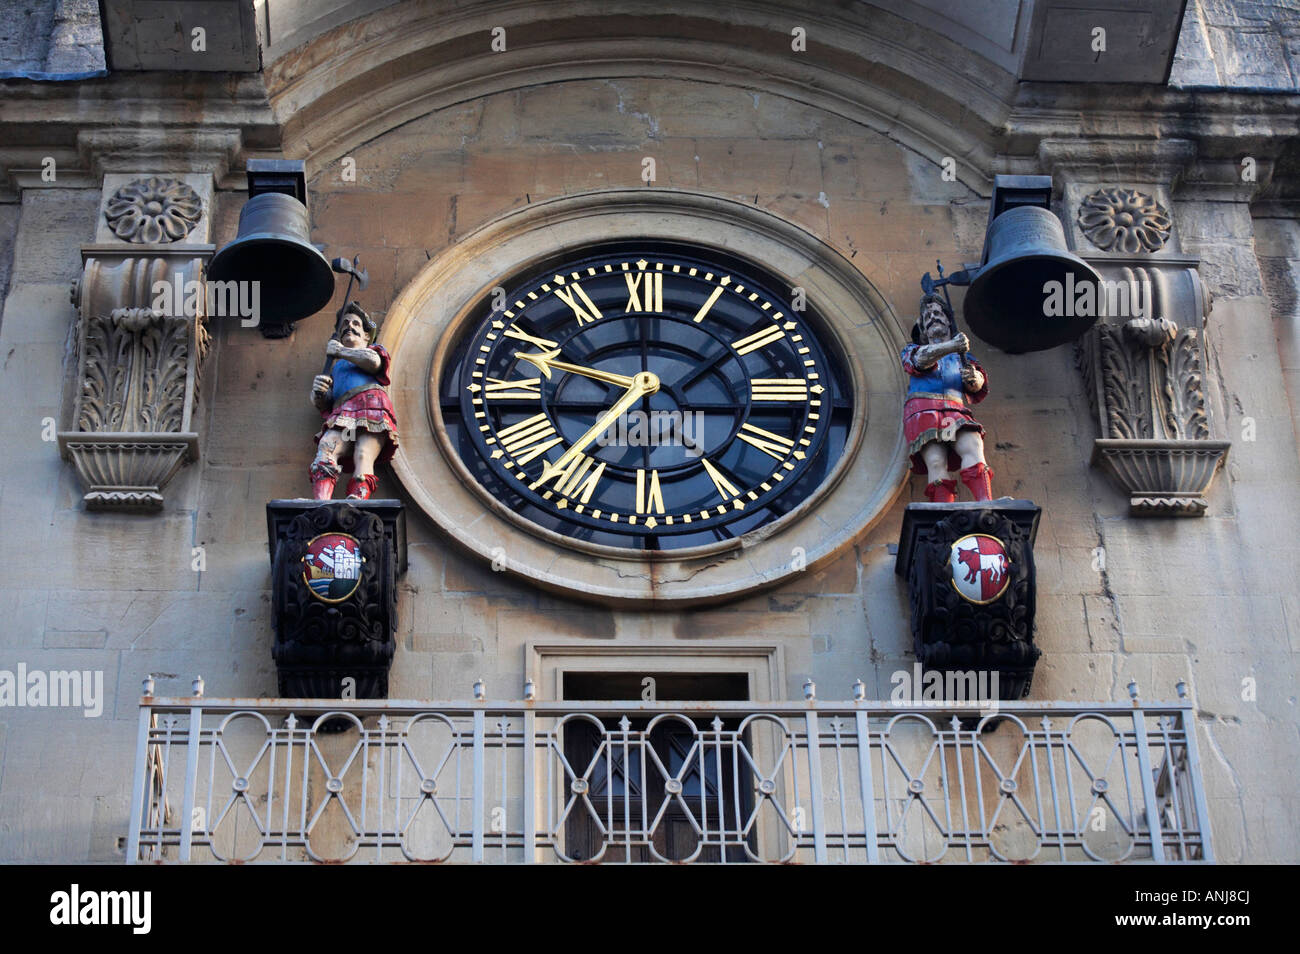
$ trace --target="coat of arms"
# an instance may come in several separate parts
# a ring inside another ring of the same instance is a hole
[[[356,538],[342,533],[332,532],[317,536],[308,543],[306,552],[302,558],[303,570],[303,579],[315,597],[327,603],[339,603],[349,598],[359,586],[364,559],[359,542]]]
[[[949,563],[953,585],[961,596],[972,603],[983,604],[993,602],[1001,597],[1010,583],[1010,562],[1004,545],[1001,540],[987,534],[975,533],[961,537],[952,544]]]

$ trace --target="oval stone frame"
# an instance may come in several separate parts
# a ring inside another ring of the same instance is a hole
[[[403,439],[391,466],[414,504],[461,548],[537,586],[585,600],[631,608],[701,605],[730,599],[775,585],[798,573],[815,571],[853,545],[888,510],[906,481],[906,450],[900,414],[906,383],[898,356],[904,342],[896,315],[872,284],[840,254],[802,229],[759,209],[717,196],[646,188],[585,193],[534,203],[487,223],[429,261],[392,304],[379,337],[393,356],[391,392]],[[855,412],[841,459],[818,489],[790,513],[735,540],[680,550],[643,552],[582,542],[527,522],[490,495],[472,477],[448,439],[437,403],[436,379],[479,302],[498,285],[564,251],[602,242],[639,239],[682,242],[728,252],[756,262],[794,287],[802,287],[824,320],[827,343],[838,350],[851,376]]]

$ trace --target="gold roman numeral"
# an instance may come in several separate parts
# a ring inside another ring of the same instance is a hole
[[[504,336],[530,343],[542,350],[557,348],[557,342],[548,339],[536,337],[521,330],[514,323],[504,330]]]
[[[651,470],[647,488],[646,471],[638,468],[636,487],[636,508],[638,513],[654,513],[665,514],[665,507],[661,491],[657,470]]]
[[[736,436],[778,460],[783,460],[795,446],[795,441],[755,426],[746,421]]]
[[[588,504],[600,480],[606,466],[606,462],[601,462],[592,470],[595,460],[579,453],[563,469],[549,473],[544,471],[543,476],[529,486],[534,491],[553,478],[558,478],[554,490],[567,497],[575,497],[583,504]]]
[[[498,432],[497,436],[503,446],[521,465],[527,463],[550,448],[562,442],[562,438],[557,435],[546,414],[540,413]]]
[[[718,285],[714,290],[710,296],[696,314],[693,319],[694,322],[700,323],[725,290],[724,286]]]
[[[740,492],[719,469],[706,458],[700,458],[707,473],[723,500],[732,500],[736,509],[744,509],[744,503],[738,499]]]
[[[625,273],[625,280],[628,288],[629,296],[624,313],[635,311],[646,311],[659,312],[663,311],[662,272],[637,273]]]
[[[532,378],[509,381],[488,377],[483,388],[485,398],[501,400],[514,399],[525,399],[540,400],[540,378]]]
[[[761,379],[755,378],[750,381],[752,400],[756,402],[803,402],[808,400],[808,387],[806,378]]]
[[[556,295],[572,309],[580,326],[586,323],[591,323],[603,317],[602,313],[577,282],[572,282],[567,289],[559,287],[555,289]]]
[[[759,348],[764,347],[784,337],[786,333],[779,326],[773,324],[766,328],[739,340],[732,342],[732,346],[738,354],[744,355]]]

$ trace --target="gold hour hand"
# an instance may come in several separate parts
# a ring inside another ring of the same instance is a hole
[[[576,365],[554,359],[560,354],[559,348],[531,354],[516,352],[515,357],[533,363],[548,380],[552,377],[552,369],[573,373],[606,383],[625,388],[631,388],[634,380],[630,377]]]
[[[554,463],[544,461],[543,472],[539,479],[530,485],[530,489],[536,489],[567,470],[569,464],[576,457],[598,436],[602,433],[635,403],[643,397],[656,393],[659,389],[660,382],[657,376],[648,372],[642,372],[629,379],[628,390],[607,412]]]

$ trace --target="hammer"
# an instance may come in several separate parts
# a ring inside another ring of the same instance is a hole
[[[359,254],[350,262],[346,258],[339,257],[332,260],[331,267],[334,272],[349,274],[349,279],[344,298],[344,305],[337,311],[335,328],[331,336],[332,341],[340,339],[344,317],[350,312],[350,297],[354,280],[358,283],[358,292],[367,288],[369,278],[367,270],[359,266]],[[320,374],[328,374],[332,363],[333,359],[327,356]],[[359,305],[355,305],[356,310],[360,310]]]

